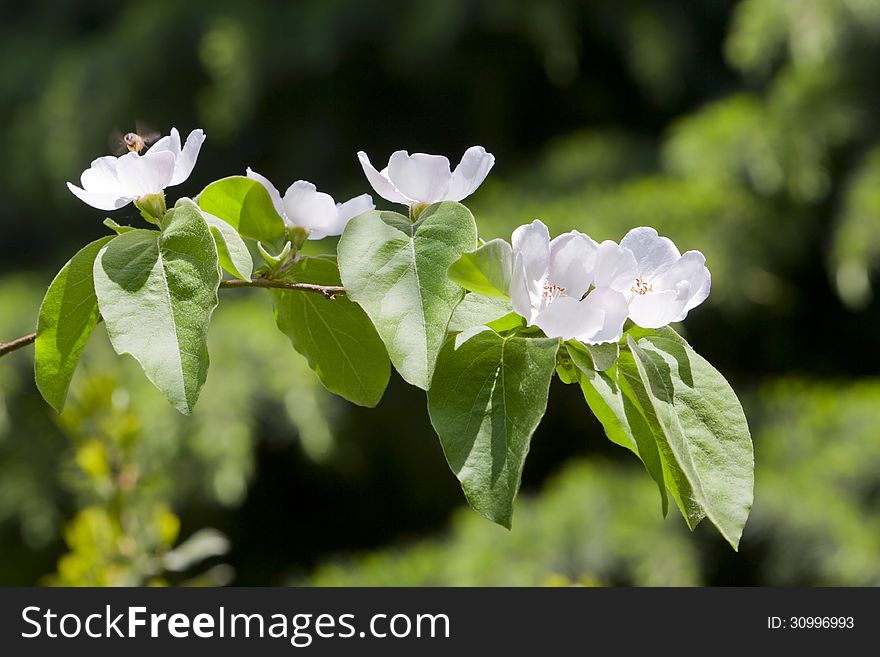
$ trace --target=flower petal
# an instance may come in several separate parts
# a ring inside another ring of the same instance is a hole
[[[448,159],[444,156],[421,153],[415,153],[411,156],[404,150],[394,152],[389,161],[387,176],[399,192],[403,194],[417,202],[429,204],[444,200],[449,189],[452,174]]]
[[[589,344],[595,344],[605,342],[615,342],[621,340],[624,324],[629,316],[629,308],[626,297],[620,292],[606,287],[596,287],[581,303],[591,308],[598,309],[603,312],[603,321],[601,326],[591,334],[585,332],[575,336],[579,341]]]
[[[610,239],[598,245],[596,263],[593,280],[593,284],[598,288],[607,287],[628,295],[638,275],[638,264],[632,251],[625,247],[620,246]]]
[[[91,193],[115,194],[119,191],[120,185],[117,175],[117,158],[113,156],[104,156],[93,161],[89,169],[83,172],[81,179],[82,188]]]
[[[134,152],[128,153],[117,159],[117,173],[120,184],[119,194],[131,198],[136,198],[147,195],[161,193],[169,183],[174,171],[175,159],[174,154],[168,151],[157,151],[141,156]]]
[[[494,155],[488,153],[483,146],[471,146],[464,154],[459,164],[452,173],[451,180],[445,200],[460,201],[474,192],[483,182],[494,165],[495,161]]]
[[[171,152],[176,156],[181,152],[181,146],[180,135],[176,128],[172,128],[170,134],[161,138],[152,145],[147,151],[147,153],[155,151],[156,152],[164,150]]]
[[[678,299],[683,299],[685,304],[680,314],[670,321],[682,321],[690,310],[699,305],[707,298],[711,287],[711,276],[705,265],[705,257],[700,251],[688,251],[669,269],[665,273],[658,281],[664,289],[675,289]]]
[[[349,221],[356,216],[364,212],[374,209],[375,207],[370,194],[364,194],[353,198],[343,203],[336,203],[337,215],[334,222],[326,229],[326,236],[331,236],[340,235]],[[309,236],[314,240],[319,238]]]
[[[678,298],[677,290],[671,289],[639,295],[634,295],[629,304],[629,316],[632,321],[642,328],[660,328],[667,325],[681,315],[687,300]]]
[[[315,186],[307,181],[300,180],[292,184],[285,193],[283,200],[288,225],[301,227],[311,231],[315,231],[316,235],[325,236],[336,220],[337,212],[336,204],[331,196],[322,192],[318,192]]]
[[[93,192],[82,189],[68,182],[67,185],[71,192],[87,204],[98,209],[107,211],[118,209],[130,203],[133,199],[119,196],[111,192]]]
[[[567,340],[580,335],[587,335],[591,336],[603,328],[605,311],[595,305],[586,304],[571,296],[562,296],[549,304],[542,312],[537,315],[534,323],[549,337]]]
[[[577,231],[572,231],[554,238],[549,244],[550,253],[547,282],[561,286],[565,289],[565,294],[580,300],[589,288],[592,282],[595,263],[597,246],[595,242],[586,235]]]
[[[406,196],[399,191],[389,179],[387,173],[387,168],[380,173],[373,166],[365,152],[359,151],[357,155],[363,170],[368,180],[376,193],[386,200],[395,203],[399,203],[407,205],[413,204],[414,200]]]
[[[679,259],[680,253],[672,241],[665,237],[660,237],[655,229],[648,227],[639,227],[629,231],[621,241],[620,246],[630,249],[633,253],[638,264],[638,275],[651,284]]]
[[[182,149],[178,151],[173,174],[169,186],[177,185],[185,181],[190,175],[194,167],[202,145],[206,138],[203,130],[199,129],[195,129],[189,135]],[[172,137],[176,137],[177,143],[177,148],[180,149],[180,139],[176,129],[172,129]]]
[[[543,287],[550,261],[550,243],[549,232],[545,224],[537,219],[530,223],[516,228],[512,235],[511,243],[515,260],[517,255],[521,255],[527,281],[539,281]]]
[[[277,213],[283,218],[286,216],[285,210],[280,193],[276,187],[265,177],[248,167],[246,171],[246,176],[250,179],[254,180],[262,184],[266,189],[271,199]]]
[[[536,290],[535,281],[529,281],[522,253],[515,253],[513,260],[509,290],[509,294],[514,311],[521,316],[526,319],[528,325],[532,325],[537,312],[537,306],[540,300],[540,289]]]

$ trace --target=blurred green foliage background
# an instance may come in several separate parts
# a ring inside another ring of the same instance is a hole
[[[632,226],[652,225],[684,249],[702,249],[713,274],[713,295],[682,327],[692,345],[726,375],[743,399],[756,447],[756,502],[738,554],[707,528],[689,534],[678,517],[662,518],[653,484],[634,459],[607,441],[574,386],[553,385],[548,414],[534,438],[512,533],[469,512],[430,427],[422,394],[395,377],[378,409],[359,409],[327,394],[273,323],[267,294],[227,291],[211,327],[211,372],[194,417],[182,418],[152,389],[132,359],[115,357],[100,327],[92,338],[64,414],[56,417],[34,389],[31,352],[22,350],[0,361],[0,584],[235,584],[674,585],[679,584],[878,585],[880,578],[880,357],[871,340],[880,317],[872,286],[880,256],[880,0],[758,0],[660,3],[650,0],[379,0],[49,2],[4,4],[0,38],[0,191],[0,341],[32,331],[40,298],[56,270],[81,244],[102,234],[101,216],[71,196],[64,186],[106,149],[107,136],[141,119],[160,129],[203,127],[209,135],[193,176],[170,196],[195,194],[209,181],[253,167],[283,187],[301,177],[340,198],[368,191],[354,154],[363,148],[379,163],[395,148],[460,155],[469,144],[484,144],[499,160],[485,185],[470,200],[484,238],[507,237],[514,226],[539,217],[555,232],[578,228],[598,239],[618,239]],[[138,221],[131,206],[113,215],[121,224]]]

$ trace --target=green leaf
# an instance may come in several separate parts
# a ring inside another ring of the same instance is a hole
[[[619,353],[619,347],[617,343],[587,344],[582,343],[576,340],[571,340],[566,343],[570,352],[577,351],[583,357],[589,358],[591,368],[599,372],[609,370],[616,363]]]
[[[438,434],[449,465],[460,481],[468,501],[477,512],[496,523],[510,528],[514,501],[520,485],[522,471],[532,435],[545,411],[559,340],[543,338],[503,337],[485,328],[449,337],[441,350],[428,396],[428,408],[432,424]]]
[[[580,379],[580,373],[578,369],[571,360],[567,349],[562,348],[557,352],[556,373],[560,380],[565,384],[579,383]]]
[[[102,249],[94,265],[95,288],[101,314],[105,321],[112,345],[118,354],[129,353],[140,363],[149,379],[181,413],[190,414],[208,373],[207,331],[211,315],[218,302],[217,293],[220,280],[217,251],[211,231],[197,208],[185,205],[172,210],[166,218],[166,226],[162,232],[139,229],[119,235]]]
[[[652,404],[649,393],[640,379],[634,357],[628,349],[621,351],[617,369],[618,375],[617,382],[626,397],[638,407],[654,437],[661,463],[666,490],[671,494],[688,526],[692,530],[700,523],[705,516],[704,510],[696,499],[689,481],[680,468],[676,465],[674,457]]]
[[[59,413],[63,410],[70,382],[86,343],[99,318],[98,304],[94,289],[93,264],[101,249],[116,236],[107,236],[85,246],[65,264],[50,285],[40,308],[35,346],[35,382],[44,399]]]
[[[107,217],[103,222],[103,226],[104,225],[113,231],[117,234],[122,234],[136,229],[134,227],[121,225],[111,218]]]
[[[679,491],[679,503],[687,519],[695,504],[736,550],[753,501],[753,450],[747,422],[739,401],[724,377],[672,330],[668,328],[653,331],[635,330],[626,335],[632,362],[621,353],[620,366],[627,380],[632,382],[646,418],[661,430],[654,435],[658,438],[665,474],[669,473]]]
[[[373,407],[381,398],[390,378],[390,362],[385,348],[370,320],[362,309],[343,295],[328,299],[319,293],[291,290],[272,290],[277,325],[282,332],[289,337],[295,349],[305,357],[324,385],[331,391],[359,405]],[[333,257],[306,257],[297,261],[285,275],[284,280],[325,285],[340,285],[340,277]]]
[[[349,222],[337,246],[342,281],[348,293],[368,314],[385,344],[392,362],[405,380],[423,389],[428,387],[438,353],[443,343],[450,318],[465,291],[447,278],[448,267],[464,252],[476,245],[476,226],[471,212],[460,203],[444,202],[428,206],[414,223],[398,213],[373,211],[361,214]]]
[[[455,309],[448,325],[448,332],[459,332],[477,326],[488,325],[513,314],[512,306],[508,300],[495,297],[489,297],[473,293],[468,293]],[[515,326],[520,323],[519,318],[515,315]]]
[[[584,345],[571,341],[566,344],[569,356],[579,372],[579,382],[586,401],[590,409],[602,425],[609,440],[631,451],[639,457],[648,472],[657,484],[661,498],[662,511],[664,516],[668,513],[668,501],[662,463],[653,431],[648,422],[632,399],[621,388],[617,379],[618,374],[616,370],[604,371],[597,370],[591,357]]]
[[[278,214],[266,189],[260,182],[241,176],[232,176],[211,183],[197,197],[198,204],[204,211],[214,215],[231,225],[242,237],[261,241],[267,244],[279,244],[285,239],[286,229],[282,217]]]
[[[508,298],[512,261],[512,252],[510,244],[500,239],[493,239],[474,251],[464,254],[449,267],[448,274],[449,278],[469,291],[486,296]]]
[[[238,233],[232,226],[223,220],[207,212],[202,212],[202,216],[212,232],[218,253],[220,266],[227,272],[240,280],[249,281],[253,273],[253,261],[247,246]],[[192,202],[187,199],[182,199],[176,204],[180,206],[182,201]]]
[[[292,243],[288,240],[281,249],[279,253],[275,254],[266,249],[262,243],[257,241],[257,250],[271,272],[275,272],[290,260],[290,254],[292,250]]]

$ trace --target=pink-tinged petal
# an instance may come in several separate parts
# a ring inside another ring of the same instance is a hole
[[[157,141],[148,149],[146,153],[162,151],[163,150],[171,152],[176,156],[181,152],[181,146],[180,135],[176,128],[172,128],[170,134],[161,138]]]
[[[611,240],[607,240],[598,246],[596,264],[594,272],[593,283],[597,288],[606,287],[628,295],[638,275],[638,265],[635,257],[630,249],[618,245]]]
[[[71,192],[87,204],[100,210],[108,211],[118,209],[129,203],[134,199],[121,197],[113,193],[97,192],[92,192],[79,188],[68,181],[67,185]]]
[[[547,279],[548,283],[558,285],[565,289],[565,294],[579,300],[589,288],[592,282],[593,272],[595,262],[597,245],[591,238],[577,231],[571,231],[555,238],[549,243],[550,255]]]
[[[403,194],[417,202],[430,204],[444,200],[451,181],[451,173],[448,159],[444,156],[416,153],[410,156],[407,152],[402,150],[394,152],[389,161],[387,176],[399,192]]]
[[[648,227],[639,227],[629,231],[621,241],[620,246],[630,249],[633,253],[638,264],[638,275],[650,283],[659,277],[680,258],[680,253],[672,241],[665,237],[660,237],[655,229]]]
[[[389,179],[387,173],[387,168],[380,173],[373,166],[365,152],[359,151],[357,155],[363,170],[368,180],[376,193],[386,200],[395,203],[400,203],[406,205],[412,204],[415,200],[406,196],[399,191]]]
[[[538,314],[534,322],[548,337],[566,340],[573,338],[579,335],[593,335],[603,327],[605,311],[600,308],[586,304],[573,297],[563,296],[553,301],[542,311]]]
[[[277,213],[283,218],[286,216],[285,210],[280,193],[276,187],[265,177],[248,167],[246,171],[246,176],[250,179],[254,180],[262,184],[267,190]]]
[[[117,158],[112,156],[104,156],[93,161],[89,169],[83,172],[81,179],[82,188],[90,193],[113,194],[117,194],[120,188],[120,184],[117,175]]]
[[[711,287],[711,276],[705,265],[705,256],[698,251],[688,251],[663,275],[659,281],[663,289],[671,289],[675,290],[677,298],[685,302],[684,308],[672,321],[682,321],[690,310],[699,305],[707,298]]]
[[[490,154],[481,146],[471,146],[464,154],[459,164],[452,173],[451,181],[445,199],[453,201],[460,201],[474,192],[483,182],[494,165],[495,161],[494,155]]]
[[[289,187],[284,196],[283,201],[288,225],[304,228],[311,231],[315,231],[316,235],[326,235],[329,228],[333,226],[337,215],[337,207],[332,197],[326,193],[318,192],[314,185],[306,181],[297,181]]]
[[[202,145],[206,137],[204,131],[200,129],[196,129],[190,133],[183,147],[178,153],[176,160],[173,174],[169,186],[178,185],[185,181],[190,176],[195,165]],[[172,129],[172,136],[176,138],[178,150],[179,148],[180,139],[176,129]]]
[[[520,256],[525,272],[526,280],[532,283],[539,282],[542,289],[550,262],[550,240],[548,228],[538,219],[530,223],[519,227],[514,230],[511,241],[514,258]]]
[[[583,333],[575,336],[579,341],[589,344],[595,344],[605,342],[615,342],[621,340],[624,324],[629,316],[629,307],[625,295],[611,288],[599,287],[590,292],[582,304],[595,309],[601,310],[603,314],[602,326],[592,333]]]
[[[356,216],[376,208],[369,194],[364,194],[353,198],[343,203],[336,203],[337,215],[335,221],[327,227],[326,236],[341,235],[345,227],[350,220]],[[319,238],[310,235],[311,240]]]
[[[540,301],[543,285],[542,281],[536,282],[528,279],[527,273],[521,253],[516,253],[513,259],[509,289],[509,294],[512,306],[515,312],[526,319],[528,325],[532,325],[537,313],[537,306]]]
[[[134,198],[162,192],[169,183],[174,171],[175,159],[174,154],[168,151],[157,151],[141,156],[133,152],[128,153],[117,159],[117,173],[121,187],[119,192],[126,197]]]
[[[682,312],[686,304],[686,299],[679,299],[676,290],[665,290],[657,292],[650,292],[643,295],[635,294],[629,302],[629,316],[635,324],[643,328],[660,328],[667,325],[676,319]]]

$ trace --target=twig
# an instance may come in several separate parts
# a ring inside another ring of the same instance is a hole
[[[249,281],[244,281],[237,279],[224,280],[220,283],[220,287],[225,288],[231,288],[252,287],[295,290],[320,293],[326,298],[330,299],[339,294],[345,294],[345,289],[341,286],[329,286],[305,283],[299,283],[260,278],[256,278]]]
[[[4,343],[0,343],[0,357],[4,356],[23,347],[33,343],[36,339],[36,333],[32,333],[9,342]]]
[[[221,281],[220,288],[246,288],[250,287],[304,291],[322,294],[326,299],[331,299],[340,294],[346,294],[343,286],[329,286],[314,284],[290,282],[260,278],[256,278],[249,281],[234,279]],[[36,333],[32,333],[11,341],[0,344],[0,358],[33,343],[36,339]]]

